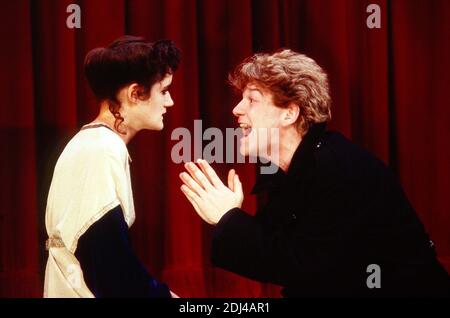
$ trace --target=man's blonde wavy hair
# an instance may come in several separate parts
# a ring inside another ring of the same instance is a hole
[[[258,53],[246,59],[239,65],[235,69],[229,76],[229,80],[232,86],[243,92],[248,84],[253,84],[265,90],[269,91],[272,95],[274,104],[278,107],[287,107],[290,103],[294,103],[300,107],[300,115],[298,121],[298,127],[304,135],[312,124],[324,122],[331,120],[331,100],[329,92],[329,85],[327,75],[319,65],[312,59],[302,54],[293,51],[289,49],[285,49],[271,54],[266,54]]]

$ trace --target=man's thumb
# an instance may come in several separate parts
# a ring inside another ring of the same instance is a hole
[[[234,177],[234,190],[233,192],[237,194],[241,194],[243,193],[242,184],[240,180],[238,175],[236,174]]]

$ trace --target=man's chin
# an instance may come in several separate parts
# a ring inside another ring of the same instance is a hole
[[[239,151],[240,155],[244,157],[248,157],[250,156],[250,152],[248,148],[249,147],[244,146],[246,145],[241,145],[239,149]]]
[[[239,152],[242,157],[248,157],[248,152],[244,150],[241,150],[240,148]]]

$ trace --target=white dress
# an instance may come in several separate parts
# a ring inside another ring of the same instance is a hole
[[[46,227],[49,239],[48,244],[49,255],[45,274],[44,297],[95,297],[84,282],[83,274],[75,254],[79,237],[95,222],[101,218],[110,210],[120,204],[128,227],[133,224],[135,216],[130,176],[129,157],[126,146],[122,139],[107,126],[97,125],[87,125],[72,138],[63,151],[56,164],[48,196],[46,212]]]

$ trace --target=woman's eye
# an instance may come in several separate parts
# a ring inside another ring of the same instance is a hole
[[[168,93],[168,90],[163,90],[165,91],[162,91],[163,96],[164,95]]]

